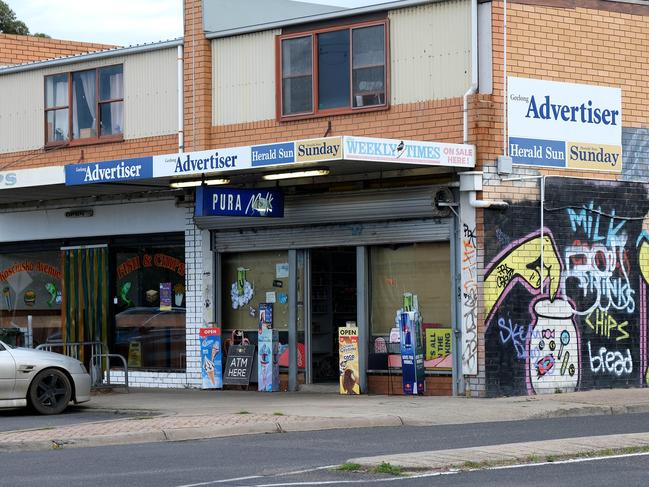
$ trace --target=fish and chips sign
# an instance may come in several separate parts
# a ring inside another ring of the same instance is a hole
[[[607,171],[622,173],[622,146],[621,141],[622,127],[621,89],[616,88],[508,77],[508,121],[509,151],[513,164]]]

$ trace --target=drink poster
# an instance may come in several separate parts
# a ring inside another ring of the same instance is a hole
[[[360,394],[359,375],[359,359],[358,336],[358,327],[339,327],[339,359],[340,385],[339,390],[340,394],[351,395],[355,395]]]
[[[408,311],[399,313],[401,346],[402,370],[403,392],[407,395],[414,395],[423,394],[425,390],[425,375],[423,349],[422,344],[419,313],[415,311]]]
[[[164,283],[160,283],[160,305],[159,307],[160,311],[171,311],[172,307],[172,291],[170,282],[166,282]]]
[[[213,328],[200,328],[199,332],[201,352],[201,363],[202,389],[219,389],[223,387],[222,374],[221,330],[221,328],[215,327]]]
[[[278,332],[273,329],[273,307],[272,303],[259,303],[259,310],[258,335],[258,391],[271,392],[279,390],[279,345]]]

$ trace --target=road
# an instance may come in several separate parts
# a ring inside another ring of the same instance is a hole
[[[0,485],[49,486],[89,485],[98,486],[118,485],[163,487],[207,483],[202,485],[255,485],[299,482],[303,480],[340,483],[347,481],[375,482],[379,478],[353,473],[334,472],[325,469],[290,475],[282,474],[340,464],[353,457],[438,449],[443,449],[559,438],[648,431],[649,413],[614,416],[604,416],[427,427],[376,428],[246,436],[192,442],[168,443],[32,452],[8,453],[0,454]],[[404,479],[390,480],[400,485],[489,485],[492,481],[502,485],[520,485],[522,476],[530,475],[531,485],[547,485],[549,478],[560,478],[560,471],[568,467],[552,465],[545,474],[541,467],[526,467],[524,475],[522,470],[465,473],[438,478]],[[621,483],[621,468],[610,470],[615,477],[595,476],[593,485],[601,485],[606,477],[611,481],[606,485],[646,485],[633,481]],[[646,457],[636,457],[631,460],[616,459],[612,462],[628,461],[647,478],[649,473]],[[242,477],[255,477],[232,482],[222,480]],[[510,478],[512,484],[504,483],[496,477]],[[565,485],[575,485],[574,479],[561,481]],[[470,480],[485,474],[485,484],[480,479]],[[581,469],[576,465],[568,468]]]
[[[27,408],[11,409],[0,409],[0,432],[29,429],[51,428],[58,426],[63,426],[89,422],[111,420],[128,417],[130,415],[122,414],[117,414],[113,412],[96,411],[79,406],[69,406],[61,415],[48,416],[36,415]]]

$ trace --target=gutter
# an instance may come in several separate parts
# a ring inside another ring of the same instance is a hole
[[[181,44],[177,46],[177,88],[178,132],[178,152],[180,153],[184,152],[184,85],[183,83],[184,79],[183,60],[184,62],[183,51],[183,45]]]
[[[478,74],[478,5],[477,7],[478,0],[471,0],[471,84],[469,88],[463,96],[463,143],[468,145],[468,97],[476,93],[479,85]]]

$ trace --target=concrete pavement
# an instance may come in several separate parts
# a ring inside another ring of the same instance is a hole
[[[609,435],[516,443],[455,449],[355,458],[349,459],[347,463],[356,464],[368,469],[385,463],[407,470],[431,471],[457,469],[472,469],[491,465],[553,461],[562,457],[601,454],[627,450],[649,451],[649,433],[634,433],[630,434]]]
[[[371,396],[343,396],[319,393],[263,393],[239,391],[159,390],[96,393],[83,409],[131,413],[130,417],[50,428],[6,432],[0,433],[0,451],[14,451],[200,439],[251,434],[347,428],[413,425],[438,425],[595,415],[649,412],[649,389],[619,389],[536,396],[487,399],[455,397]],[[542,455],[558,455],[584,451],[585,447],[608,448],[649,446],[649,432],[646,436],[615,435],[604,440],[558,440],[422,453],[350,460],[368,466],[384,462],[411,468],[447,468],[467,463],[498,459],[509,461]]]

